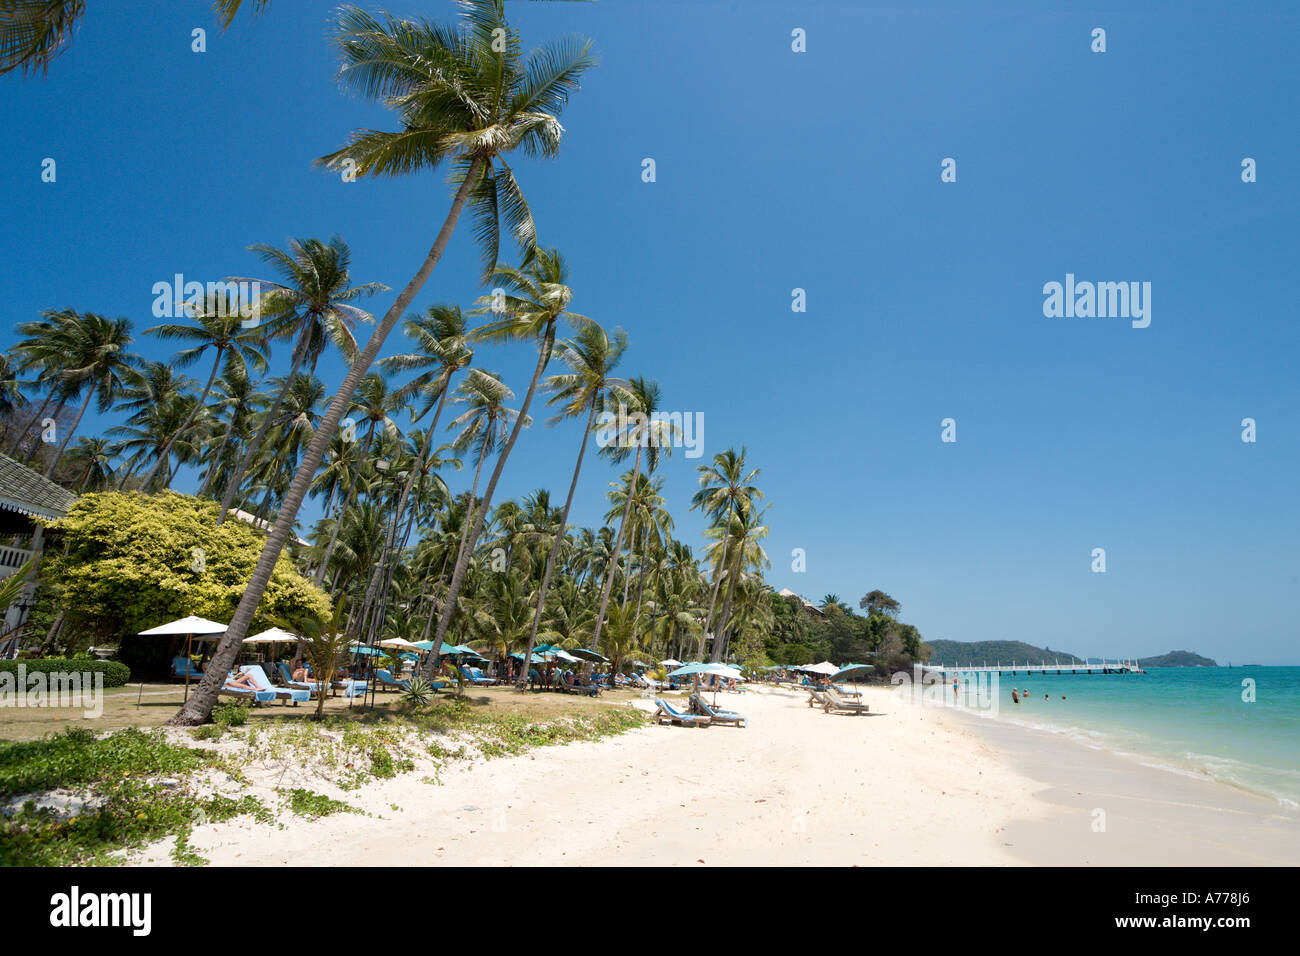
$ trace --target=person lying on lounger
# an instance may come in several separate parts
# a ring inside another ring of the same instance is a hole
[[[308,680],[310,675],[305,663],[300,663],[298,667],[293,670],[291,676],[293,681],[298,682],[302,682]]]
[[[231,689],[259,690],[260,689],[256,683],[248,674],[241,672],[237,673],[232,671],[228,677],[225,684],[226,688]]]

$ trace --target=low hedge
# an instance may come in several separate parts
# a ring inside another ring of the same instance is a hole
[[[19,665],[23,666],[25,674],[58,672],[103,673],[105,687],[115,687],[124,686],[130,679],[130,669],[121,662],[74,658],[40,658],[38,659],[0,660],[0,672],[9,672],[17,676]]]

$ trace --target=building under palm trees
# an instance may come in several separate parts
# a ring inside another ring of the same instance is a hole
[[[16,574],[29,560],[40,554],[43,547],[44,527],[37,519],[54,520],[65,516],[76,499],[76,495],[5,455],[0,454],[0,580]],[[6,609],[4,632],[8,633],[23,623],[36,582],[32,581],[17,600]]]

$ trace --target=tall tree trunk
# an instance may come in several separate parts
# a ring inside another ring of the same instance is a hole
[[[24,457],[22,463],[25,465],[29,464],[36,455],[38,449],[45,443],[39,439],[33,442],[32,446]],[[59,400],[51,417],[51,420],[56,422],[67,402],[67,397],[63,396]],[[36,422],[38,433],[44,430],[39,428],[39,422]]]
[[[736,559],[732,569],[731,579],[729,580],[727,592],[720,615],[717,631],[715,633],[711,657],[714,662],[719,662],[722,657],[725,630],[729,622],[730,611],[734,593],[743,560],[744,544],[744,537],[738,543]]]
[[[539,592],[538,600],[532,624],[518,684],[522,687],[527,687],[527,673],[543,614],[548,587],[554,571],[567,527],[567,521],[578,481],[598,402],[593,395],[591,407],[584,431],[570,486],[552,548],[547,561]]]
[[[373,569],[363,602],[364,607],[373,600],[382,579],[387,556],[394,548],[396,527],[405,511],[410,494],[422,469],[415,467],[418,462],[413,462],[403,486],[398,500],[396,513],[399,517],[392,525],[384,546],[383,556]],[[442,411],[450,382],[450,368],[444,375],[439,400],[419,454],[418,464],[422,466],[427,459],[431,448],[435,429]]]
[[[208,720],[225,676],[236,659],[278,559],[291,532],[296,516],[329,441],[358,384],[381,349],[386,338],[441,259],[469,196],[480,177],[484,161],[475,157],[458,189],[446,218],[424,262],[396,299],[349,370],[300,464],[248,584],[225,634],[220,641],[194,695],[167,723],[174,725],[193,726]]]
[[[537,363],[524,400],[505,447],[500,454],[486,490],[482,505],[475,514],[474,525],[469,537],[467,546],[459,556],[449,587],[448,597],[440,618],[434,648],[426,662],[426,677],[431,677],[437,666],[441,643],[446,635],[470,557],[481,533],[500,476],[518,437],[528,419],[528,413],[538,382],[550,359],[555,335],[555,321],[554,317],[545,331]]]
[[[372,442],[375,424],[371,423],[367,436],[358,454],[356,466],[353,470],[352,479],[348,486],[343,499],[340,504],[338,514],[315,582],[319,587],[336,546],[342,523],[344,514],[354,503],[356,499],[356,491],[359,481],[361,468]]]
[[[726,557],[725,538],[715,573],[708,612],[698,645],[697,657],[703,658],[703,642],[712,625],[715,608]]]
[[[94,388],[93,383],[88,383],[90,386],[87,391],[86,399],[82,404],[75,419],[44,473],[44,477],[49,478],[59,462],[71,439],[75,433],[94,395]]]
[[[633,470],[629,483],[629,490],[625,502],[625,508],[608,565],[602,592],[598,613],[589,647],[593,652],[597,650],[611,592],[619,555],[629,516],[632,502],[632,489],[635,485],[644,442],[638,440],[638,447]]]
[[[230,425],[225,429],[222,441],[211,461],[204,479],[203,484],[199,491],[199,496],[206,496],[210,491],[223,458],[228,447],[237,424],[238,417],[240,413],[240,409],[232,409]]]
[[[234,472],[230,476],[222,501],[217,521],[218,526],[224,522],[227,513],[230,509],[247,470],[260,447],[272,423],[277,416],[282,405],[304,360],[308,344],[308,328],[305,324],[298,341],[295,345],[293,361],[284,385],[271,408],[267,412],[254,436],[245,449]]]
[[[215,380],[225,347],[219,346],[216,353],[216,359],[209,377],[199,398],[183,422],[168,440],[160,452],[158,461],[144,480],[141,490],[148,491],[152,482],[163,462],[168,460],[174,443],[190,426],[200,410],[204,408],[207,397]]]

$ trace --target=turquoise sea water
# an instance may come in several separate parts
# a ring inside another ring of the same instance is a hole
[[[1300,808],[1300,667],[1239,666],[1208,668],[1158,668],[1144,674],[1060,676],[1038,674],[1000,677],[998,718],[1058,733],[1165,768],[1208,777],[1270,797],[1290,809]],[[1011,703],[1011,687],[1029,688],[1028,700],[1019,704]],[[1253,703],[1243,699],[1251,685],[1244,682],[1253,682]]]

